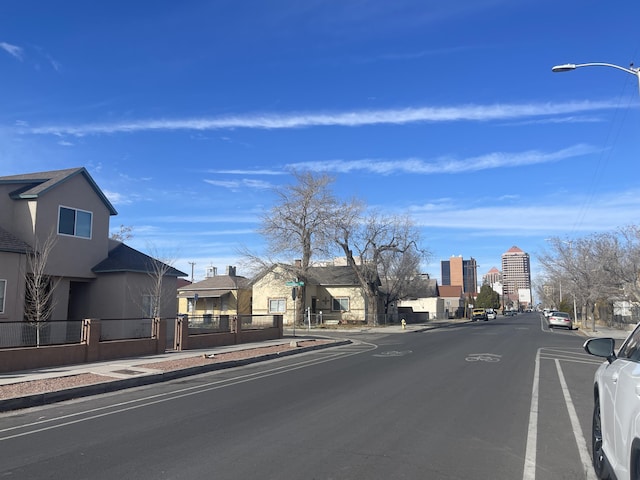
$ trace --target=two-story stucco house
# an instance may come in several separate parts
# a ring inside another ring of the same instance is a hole
[[[109,219],[118,213],[84,167],[0,177],[0,321],[23,321],[25,313],[25,282],[30,270],[29,255],[42,249],[48,239],[52,241],[45,265],[45,274],[52,279],[51,320],[72,320],[86,318],[118,319],[143,317],[151,312],[149,294],[153,286],[153,263],[158,261],[121,243],[109,238]],[[176,278],[187,274],[170,267],[163,270],[163,299],[159,317],[174,317],[176,312]]]
[[[291,265],[275,265],[256,277],[252,282],[253,290],[252,312],[257,315],[281,314],[285,324],[293,324],[296,306],[302,305],[303,309],[308,309],[313,322],[366,322],[366,303],[363,291],[351,266],[324,266],[310,267],[306,273],[306,281],[303,289],[290,285],[295,279]],[[303,323],[306,319],[296,317],[296,323]],[[296,300],[293,299],[292,289],[296,289]],[[304,299],[299,295],[304,289]]]

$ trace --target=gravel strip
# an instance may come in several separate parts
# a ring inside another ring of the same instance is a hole
[[[331,343],[330,340],[297,341],[298,347],[291,347],[289,343],[273,346],[256,348],[216,354],[212,357],[204,355],[178,359],[142,364],[136,366],[163,371],[169,371],[210,364],[255,357],[292,350],[302,347]],[[83,373],[81,374],[29,381],[5,385],[0,385],[0,400],[58,391],[71,388],[107,382],[117,380],[113,377],[91,373]]]

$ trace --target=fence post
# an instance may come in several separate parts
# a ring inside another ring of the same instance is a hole
[[[85,319],[83,322],[83,335],[82,342],[86,345],[85,362],[92,362],[100,360],[100,348],[101,326],[100,320],[96,319]]]
[[[166,319],[155,317],[152,322],[152,338],[156,340],[156,353],[163,353],[166,351],[167,333],[167,324]]]
[[[176,318],[175,326],[174,345],[174,349],[177,351],[187,350],[188,346],[188,317],[185,315],[181,315]]]
[[[242,323],[238,316],[237,315],[232,317],[231,318],[231,331],[235,334],[234,337],[234,344],[237,344],[242,343],[242,328],[241,323]]]

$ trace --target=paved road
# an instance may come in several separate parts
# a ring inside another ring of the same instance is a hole
[[[591,410],[591,380],[599,362],[581,352],[584,338],[576,332],[547,330],[538,314],[524,314],[486,322],[462,324],[436,330],[389,335],[377,332],[353,334],[351,345],[111,394],[0,415],[0,476],[12,478],[172,479],[193,478],[236,479],[240,478],[383,479],[533,479],[590,478],[589,442]]]

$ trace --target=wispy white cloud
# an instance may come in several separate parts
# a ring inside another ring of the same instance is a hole
[[[439,228],[462,229],[480,235],[484,232],[490,235],[500,235],[502,231],[509,236],[513,236],[513,226],[511,222],[487,222],[487,219],[518,219],[518,229],[519,235],[527,233],[538,234],[545,232],[546,236],[578,231],[587,232],[610,231],[638,220],[637,213],[640,209],[640,190],[629,190],[628,191],[598,195],[594,198],[578,194],[570,195],[564,192],[562,202],[551,196],[540,199],[536,202],[529,202],[525,205],[501,204],[471,208],[468,204],[460,205],[455,201],[433,202],[422,205],[413,205],[408,208],[408,212],[418,225],[428,228]],[[579,223],[566,220],[581,218]]]
[[[264,181],[251,179],[229,180],[215,180],[205,179],[204,182],[214,186],[225,188],[236,191],[243,188],[260,189],[260,190],[269,189],[273,188],[273,185],[268,182]]]
[[[112,204],[117,205],[128,205],[133,203],[132,199],[128,196],[120,193],[103,189],[103,192]]]
[[[207,170],[207,173],[216,174],[241,175],[274,175],[272,176],[281,175],[287,175],[290,173],[288,171],[267,169],[249,170],[242,170],[237,169],[233,170]]]
[[[525,104],[466,105],[446,107],[412,107],[400,109],[360,110],[344,112],[275,114],[274,113],[203,118],[171,119],[151,119],[95,124],[73,125],[52,125],[20,129],[21,133],[83,136],[97,134],[132,133],[146,131],[197,131],[231,129],[288,129],[327,126],[357,127],[361,126],[390,124],[397,125],[426,122],[492,121],[519,120],[530,118],[572,114],[618,108],[618,103],[613,101],[582,101],[578,102]]]
[[[7,43],[8,42],[0,42],[0,49],[2,49],[17,59],[21,61],[23,61],[24,51],[21,47]]]
[[[290,163],[287,167],[299,170],[309,170],[319,172],[350,173],[356,171],[364,171],[384,175],[400,173],[423,174],[453,174],[500,168],[525,166],[559,161],[596,153],[600,150],[588,145],[580,144],[552,152],[543,152],[535,150],[511,153],[505,152],[495,152],[484,155],[462,159],[443,158],[432,161],[427,161],[417,158],[398,160],[364,159],[356,160],[338,160],[311,162]]]

